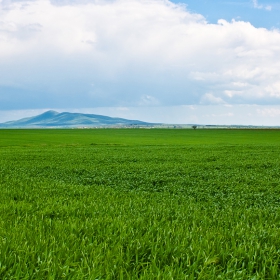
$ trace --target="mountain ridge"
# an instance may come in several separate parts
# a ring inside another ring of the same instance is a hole
[[[53,110],[50,110],[36,116],[30,117],[25,118],[13,121],[9,121],[4,123],[0,123],[0,128],[45,128],[76,127],[102,127],[111,126],[115,127],[122,126],[151,126],[156,123],[150,123],[137,120],[132,120],[121,118],[116,118],[102,115],[92,114],[74,113],[64,112],[60,113]]]

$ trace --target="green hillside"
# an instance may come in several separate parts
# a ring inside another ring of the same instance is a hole
[[[90,114],[74,113],[62,112],[64,113],[59,113],[55,111],[48,111],[40,115],[15,121],[11,121],[4,123],[0,124],[0,128],[33,128],[68,127],[80,127],[87,126],[91,127],[110,126],[116,126],[123,125],[121,126],[130,125],[152,125],[152,124],[136,120],[130,120],[119,118],[114,118],[106,116]]]

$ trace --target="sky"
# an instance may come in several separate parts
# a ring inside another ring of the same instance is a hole
[[[0,122],[8,121],[38,114],[50,109],[61,111],[92,113],[154,122],[212,124],[275,125],[280,125],[280,2],[275,0],[241,0],[231,1],[173,0],[0,0]]]

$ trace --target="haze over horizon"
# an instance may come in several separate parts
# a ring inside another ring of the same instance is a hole
[[[176,123],[280,125],[280,1],[235,0],[230,2],[225,1],[177,0],[41,0],[0,0],[0,122],[8,121],[36,115],[50,109],[61,111],[98,114],[130,119],[137,119],[148,122]]]

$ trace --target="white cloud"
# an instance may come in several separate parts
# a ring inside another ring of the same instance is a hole
[[[263,117],[270,117],[274,118],[276,117],[280,117],[280,108],[259,108],[258,110],[257,108],[257,113]]]
[[[252,0],[254,7],[254,8],[259,9],[264,9],[268,11],[271,11],[272,10],[272,6],[268,5],[263,6],[265,5],[260,5],[258,2],[258,0]]]
[[[276,97],[279,98],[280,96],[280,82],[277,82],[273,83],[269,85],[265,88],[266,92],[272,97]]]
[[[229,113],[219,114],[211,113],[213,114],[207,114],[203,116],[206,118],[212,118],[210,117],[218,118],[233,117],[234,117],[234,114],[233,113]]]
[[[280,97],[278,80],[280,75],[280,32],[276,30],[269,30],[262,28],[256,28],[247,22],[219,20],[217,24],[208,24],[203,16],[189,12],[184,6],[174,4],[166,0],[120,0],[66,1],[59,5],[46,0],[23,1],[0,1],[0,109],[17,108],[59,107],[112,106],[128,107],[133,106],[166,106],[188,104],[243,104],[280,104]]]
[[[153,105],[157,105],[159,103],[157,99],[155,97],[148,95],[143,95],[140,100],[139,105],[144,106]]]
[[[200,104],[208,105],[212,104],[210,105],[219,104],[224,104],[226,103],[222,98],[214,96],[212,93],[205,93],[207,94],[203,95],[200,101]]]

